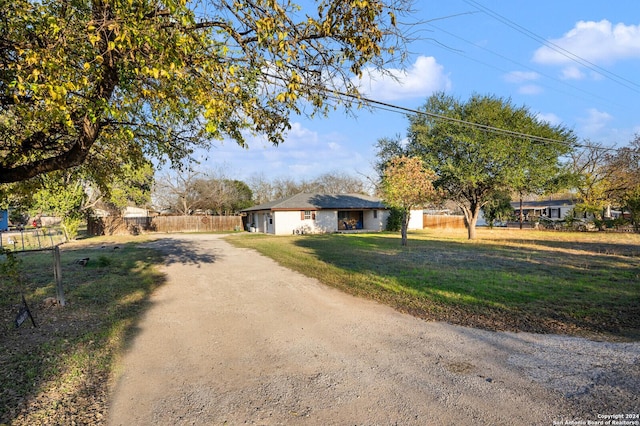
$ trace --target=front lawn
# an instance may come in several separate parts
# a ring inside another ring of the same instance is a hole
[[[640,234],[557,232],[524,230],[478,229],[478,239],[471,241],[466,240],[466,231],[421,231],[410,234],[408,247],[401,247],[398,234],[344,234],[289,236],[269,236],[257,234],[246,234],[230,237],[229,241],[239,246],[253,248],[288,267],[352,294],[377,300],[422,318],[489,329],[596,336],[619,339],[640,339]]]
[[[36,425],[106,424],[109,384],[117,359],[124,350],[129,339],[136,331],[136,323],[147,308],[149,295],[164,282],[164,276],[155,268],[163,261],[156,251],[138,245],[145,241],[144,237],[102,237],[63,245],[61,249],[62,278],[67,304],[63,307],[54,305],[56,293],[56,283],[53,273],[52,251],[21,253],[14,255],[19,261],[20,281],[0,274],[0,396],[0,425]],[[23,295],[32,312],[37,328],[28,320],[18,328],[13,324]],[[86,258],[90,258],[84,267],[76,261]],[[8,257],[2,256],[1,262],[6,262]]]

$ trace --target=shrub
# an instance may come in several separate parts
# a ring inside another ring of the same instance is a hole
[[[390,214],[387,220],[386,231],[397,232],[401,230],[402,224],[403,213],[401,209],[393,208],[390,210]]]

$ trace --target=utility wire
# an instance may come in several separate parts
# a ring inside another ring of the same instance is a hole
[[[558,143],[565,144],[571,147],[580,148],[586,148],[603,151],[611,151],[616,152],[621,149],[610,147],[606,147],[589,144],[574,143],[564,139],[553,139],[505,129],[454,118],[443,115],[396,105],[381,101],[337,91],[332,91],[338,96],[329,96],[339,100],[343,98],[355,99],[366,104],[370,104],[373,108],[400,113],[415,115],[423,115],[438,120],[446,121],[491,132],[519,138],[531,140],[535,142],[546,143]],[[329,92],[329,89],[324,90]]]
[[[541,72],[527,65],[518,62],[512,59],[466,39],[443,29],[431,23],[426,24],[443,33],[469,44],[474,47],[482,50],[516,65],[527,69],[537,74],[578,91],[597,99],[601,100],[619,108],[626,108],[620,104],[595,94],[591,93],[576,86],[549,75]],[[490,64],[471,57],[457,50],[453,50],[454,53],[467,59],[491,68],[495,69],[504,73],[510,72]],[[559,91],[558,89],[548,86],[542,85],[552,90]],[[573,95],[569,92],[561,91],[559,92],[569,95]]]
[[[338,90],[315,84],[302,82],[309,88],[323,93],[329,98],[339,101],[355,101],[375,109],[405,114],[406,115],[421,115],[429,117],[436,120],[446,121],[494,133],[530,140],[541,143],[559,143],[578,148],[587,148],[606,151],[617,151],[620,149],[614,148],[597,146],[588,144],[573,143],[565,139],[553,139],[515,131],[455,118],[444,115],[401,106],[378,100],[372,99],[362,95],[348,93]],[[270,74],[264,74],[265,76],[276,80],[285,81],[283,77]]]
[[[615,73],[601,67],[586,59],[563,48],[555,43],[551,42],[522,26],[490,9],[474,0],[463,0],[468,4],[474,6],[493,18],[512,28],[530,38],[541,43],[547,47],[573,61],[625,87],[640,94],[640,85]]]
[[[451,117],[443,115],[396,105],[385,102],[372,99],[361,96],[354,95],[338,91],[334,91],[339,97],[346,98],[355,99],[362,102],[384,108],[386,110],[393,110],[404,113],[415,115],[423,115],[438,120],[446,121],[500,134],[538,141],[546,143],[568,143],[567,140],[548,138],[510,130]]]

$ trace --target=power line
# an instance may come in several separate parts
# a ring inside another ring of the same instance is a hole
[[[485,125],[473,122],[419,110],[412,108],[404,107],[373,99],[362,96],[354,95],[338,91],[326,89],[321,89],[326,92],[328,97],[338,100],[345,98],[354,99],[358,101],[369,105],[373,108],[386,111],[405,114],[422,115],[438,120],[447,121],[487,131],[543,143],[560,143],[579,148],[587,148],[604,151],[611,151],[618,152],[618,148],[598,146],[589,144],[572,143],[565,139],[553,139],[505,129],[493,126]]]
[[[619,149],[575,143],[569,141],[565,139],[554,139],[510,130],[451,117],[444,115],[401,106],[370,98],[357,94],[352,94],[318,85],[309,83],[303,83],[309,88],[324,93],[325,96],[340,101],[348,100],[367,105],[373,108],[386,111],[412,115],[423,115],[438,120],[446,121],[486,131],[533,141],[541,143],[559,143],[578,148],[587,148],[608,151],[618,151]],[[270,74],[263,74],[267,77],[282,81],[286,81],[283,77]]]
[[[624,106],[611,100],[587,91],[554,77],[539,71],[527,65],[518,62],[506,56],[491,50],[441,28],[431,23],[426,24],[439,31],[473,46],[474,47],[485,51],[493,55],[519,66],[534,72],[544,77],[583,93],[592,97],[606,102],[619,108],[624,108]],[[490,64],[471,57],[453,49],[453,53],[457,54],[467,59],[491,68],[495,69],[504,73],[510,72]],[[559,91],[559,90],[550,86],[542,85],[552,90]],[[560,92],[570,96],[571,92],[561,91]]]
[[[566,140],[548,138],[510,130],[451,117],[443,115],[396,105],[381,101],[337,91],[334,92],[340,96],[358,100],[365,103],[382,107],[386,110],[394,110],[415,115],[423,115],[438,120],[446,121],[500,134],[547,143],[570,143]]]
[[[555,43],[551,42],[522,26],[490,9],[474,0],[463,0],[468,4],[474,6],[493,18],[512,28],[530,38],[541,43],[547,47],[567,58],[572,61],[577,63],[595,72],[600,75],[640,94],[640,85],[615,73],[601,67],[586,59],[563,48]]]

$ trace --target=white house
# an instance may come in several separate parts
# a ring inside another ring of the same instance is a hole
[[[554,221],[564,220],[569,214],[572,214],[575,207],[575,201],[571,199],[562,199],[560,200],[524,201],[523,200],[522,206],[524,221],[536,222],[541,218],[543,218]],[[511,203],[517,218],[520,214],[520,201]]]
[[[381,231],[385,229],[390,210],[383,203],[381,199],[361,194],[334,194],[302,193],[293,196],[249,208],[241,211],[247,214],[247,227],[252,231],[280,235],[300,233],[328,233],[342,231]],[[414,211],[411,216],[412,220],[409,229],[422,229],[422,211]]]

